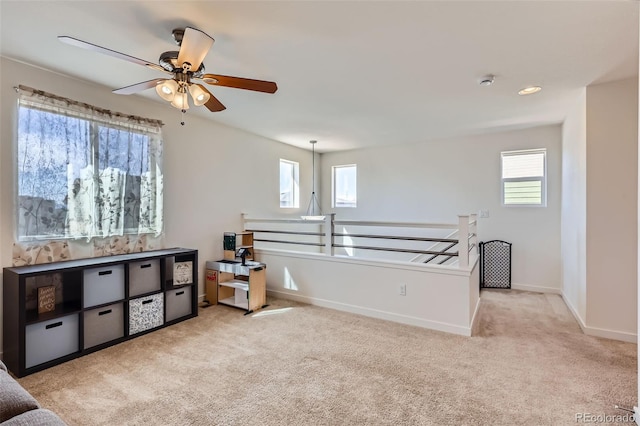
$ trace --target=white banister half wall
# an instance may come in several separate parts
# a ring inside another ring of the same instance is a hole
[[[362,221],[338,221],[332,213],[321,220],[243,218],[245,230],[254,232],[255,258],[267,265],[267,290],[270,295],[397,322],[468,336],[472,334],[479,304],[479,273],[475,215],[460,215],[456,223],[441,224]]]

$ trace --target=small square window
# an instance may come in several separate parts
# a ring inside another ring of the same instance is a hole
[[[546,206],[546,149],[538,149],[534,150],[501,152],[502,176],[502,201],[504,206]]]

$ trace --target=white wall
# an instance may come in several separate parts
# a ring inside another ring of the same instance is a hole
[[[418,222],[456,222],[458,214],[474,213],[481,209],[489,210],[490,218],[479,220],[479,239],[484,241],[499,239],[513,243],[512,281],[514,288],[560,292],[560,205],[561,183],[561,125],[551,125],[524,130],[430,142],[414,145],[366,149],[322,154],[320,164],[322,170],[321,193],[323,211],[336,211],[336,219],[352,219]],[[547,148],[548,194],[547,207],[502,207],[500,196],[500,151],[533,148]],[[357,163],[358,208],[331,209],[331,166]]]
[[[400,262],[343,258],[307,253],[295,253],[278,250],[256,250],[256,258],[267,265],[267,280],[269,294],[326,307],[369,316],[467,336],[471,335],[479,304],[478,263],[474,261],[469,268],[450,268]],[[398,289],[401,283],[406,285],[406,296],[400,295]]]
[[[587,87],[584,94],[567,117],[563,127],[563,174],[562,247],[563,273],[562,294],[586,334],[628,341],[637,341],[638,213],[638,85],[637,77]]]
[[[613,331],[635,335],[637,327],[637,211],[638,189],[637,177],[638,163],[638,78],[633,78],[614,82],[587,87],[587,243],[587,304],[586,321],[593,333]]]
[[[563,124],[562,163],[562,203],[561,219],[562,291],[564,299],[571,309],[583,322],[586,317],[586,287],[587,283],[586,270],[586,236],[587,194],[586,117],[586,87],[574,107],[568,114]]]
[[[0,124],[0,260],[2,267],[11,266],[14,229],[14,162],[13,135],[17,95],[12,87],[21,84],[116,111],[159,119],[164,122],[164,190],[166,245],[199,249],[200,285],[199,294],[203,294],[204,272],[205,261],[222,258],[222,234],[226,231],[241,230],[240,212],[258,215],[279,215],[279,158],[300,162],[301,196],[311,193],[311,156],[307,151],[214,123],[187,112],[186,126],[180,126],[180,111],[163,103],[151,101],[137,96],[114,96],[108,88],[82,82],[2,58],[1,63],[0,109],[2,113]]]

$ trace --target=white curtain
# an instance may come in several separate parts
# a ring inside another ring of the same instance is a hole
[[[34,239],[106,237],[129,234],[151,234],[159,236],[163,228],[162,152],[161,121],[116,113],[32,89],[20,86],[18,136],[18,239],[23,241]]]

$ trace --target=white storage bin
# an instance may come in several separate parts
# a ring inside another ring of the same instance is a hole
[[[78,314],[72,314],[67,316],[33,324],[26,326],[25,335],[25,367],[29,368],[79,351],[79,318]]]
[[[89,307],[125,299],[125,284],[124,265],[115,265],[106,267],[87,269],[83,271],[83,307]]]
[[[160,326],[164,325],[164,293],[160,293],[131,300],[129,302],[129,334],[131,335]]]
[[[134,262],[129,264],[129,295],[130,297],[161,290],[160,267],[160,259],[154,259],[140,262]]]
[[[84,312],[84,348],[86,349],[107,342],[115,340],[124,336],[124,314],[123,303],[119,303]]]
[[[235,303],[236,305],[249,303],[248,302],[248,291],[242,289],[236,288],[234,293]]]

